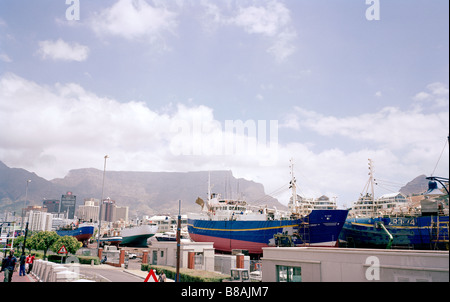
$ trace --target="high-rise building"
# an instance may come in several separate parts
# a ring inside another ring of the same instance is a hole
[[[115,221],[116,211],[116,206],[115,201],[109,198],[103,200],[101,211],[102,221],[113,222]]]
[[[45,199],[44,198],[43,203],[44,208],[47,208],[47,212],[50,213],[59,213],[60,201],[61,200],[55,199]]]
[[[90,222],[98,222],[99,215],[99,211],[98,200],[92,198],[90,199],[85,199],[84,204],[85,205],[80,205],[77,210],[77,217],[83,221]]]
[[[36,211],[30,210],[28,213],[28,217],[29,225],[28,227],[29,231],[51,231],[52,227],[52,214],[44,211]]]
[[[116,215],[114,221],[121,220],[122,220],[126,222],[128,221],[128,213],[129,207],[127,206],[121,207],[117,206],[116,209]]]
[[[67,212],[68,216],[66,217],[69,219],[73,219],[74,217],[76,205],[76,196],[71,193],[73,192],[68,192],[64,195],[62,195],[61,200],[59,213],[62,213]]]

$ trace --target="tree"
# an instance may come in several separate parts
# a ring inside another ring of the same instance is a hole
[[[22,248],[25,236],[21,236],[16,238],[15,237],[14,244],[14,249],[17,251],[22,252]],[[31,244],[29,237],[26,242],[25,250],[27,248],[30,253],[32,248],[33,248],[32,243]]]
[[[30,245],[33,249],[38,250],[43,250],[44,252],[44,258],[45,260],[46,256],[48,250],[55,242],[60,237],[56,232],[52,231],[42,231],[33,235],[30,239]]]
[[[74,254],[76,253],[78,249],[82,247],[82,243],[78,241],[75,237],[69,236],[63,236],[61,237],[60,237],[55,241],[51,247],[51,250],[57,253],[61,248],[64,245],[68,253]]]

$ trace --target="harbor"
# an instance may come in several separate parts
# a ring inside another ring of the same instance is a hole
[[[0,281],[66,284],[78,282],[109,283],[184,283],[182,290],[157,291],[192,298],[249,298],[269,295],[271,299],[294,294],[303,300],[309,294],[333,293],[332,299],[354,298],[359,283],[393,283],[392,290],[366,291],[378,299],[392,299],[391,292],[406,293],[439,293],[443,289],[403,290],[397,283],[449,283],[449,180],[450,174],[449,1],[349,0],[300,1],[286,0],[173,0],[75,0],[45,1],[0,1],[0,210]],[[120,292],[156,297],[150,286],[145,290]],[[298,284],[293,291],[289,283],[320,283],[316,291]],[[91,297],[87,290],[67,291],[78,298]],[[113,284],[108,290],[94,290],[98,294],[119,293]],[[328,283],[339,283],[328,290]]]
[[[213,192],[210,177],[207,185],[208,191],[206,201],[199,197],[195,202],[200,208],[198,212],[181,214],[181,201],[178,215],[155,215],[133,220],[127,223],[123,221],[108,222],[105,215],[100,232],[95,223],[79,222],[67,218],[63,224],[59,217],[57,235],[73,237],[83,247],[75,254],[91,257],[90,266],[110,266],[122,271],[133,270],[135,275],[148,275],[149,271],[166,272],[174,279],[179,278],[179,269],[188,270],[184,279],[202,281],[202,277],[192,277],[196,271],[214,275],[215,281],[292,282],[445,282],[449,282],[448,251],[449,247],[448,220],[448,179],[428,177],[428,189],[421,194],[422,198],[416,206],[401,193],[387,194],[375,200],[372,161],[369,159],[369,179],[360,197],[350,209],[338,209],[335,203],[325,196],[314,199],[298,195],[293,163],[291,159],[289,188],[291,192],[287,211],[252,205],[241,199],[222,198],[220,194]],[[68,273],[58,279],[56,272],[66,270],[61,266],[55,267],[55,275],[48,261],[39,258],[39,269],[33,280],[39,282],[62,282],[84,280],[99,282],[94,273],[76,275]],[[7,249],[22,234],[13,223],[2,223],[2,242],[8,243],[3,248],[5,258]],[[174,278],[170,268],[177,269]],[[106,205],[112,204],[109,198]]]

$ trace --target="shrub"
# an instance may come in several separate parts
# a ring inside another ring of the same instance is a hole
[[[180,282],[221,282],[225,279],[229,279],[229,276],[217,273],[205,271],[195,270],[184,268],[180,269]],[[141,264],[141,271],[150,271],[150,269],[154,269],[155,273],[160,274],[163,270],[167,278],[176,280],[176,269],[172,267],[152,265],[148,264]]]

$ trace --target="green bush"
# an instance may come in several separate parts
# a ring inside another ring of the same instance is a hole
[[[98,265],[100,262],[98,257],[90,256],[73,255],[69,255],[66,257],[64,255],[63,262],[64,263],[66,258],[71,257],[75,257],[78,258],[80,264],[91,264],[92,260],[94,260],[94,265]],[[48,255],[48,261],[57,263],[61,263],[61,255]],[[36,252],[36,258],[38,258],[42,259],[44,255],[40,254],[39,256],[41,257],[38,257],[38,255]]]
[[[229,279],[229,276],[224,275],[217,273],[182,268],[180,271],[180,282],[221,282],[225,279]],[[146,264],[141,264],[141,271],[150,271],[150,268],[154,270],[156,274],[160,274],[163,270],[167,278],[175,280],[176,278],[176,269],[171,267]]]

